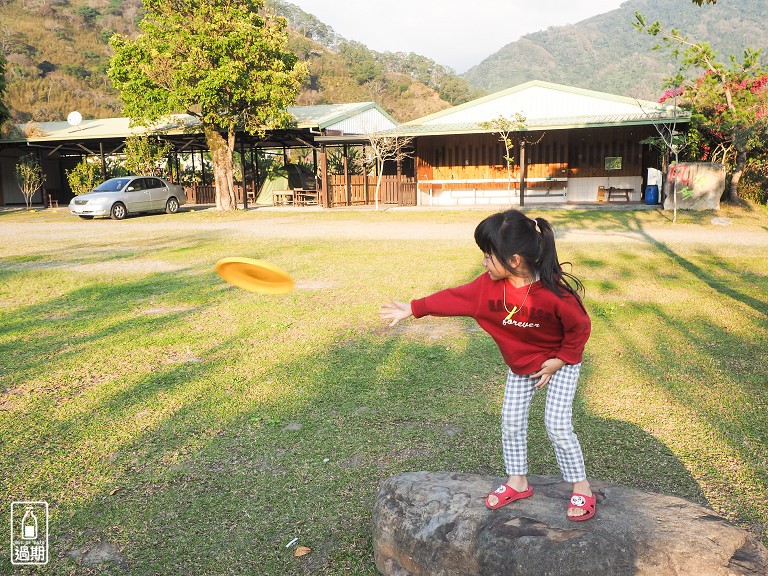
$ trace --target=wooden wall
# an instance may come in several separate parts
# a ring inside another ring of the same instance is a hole
[[[643,146],[639,141],[655,133],[653,126],[638,126],[557,130],[526,133],[526,140],[539,142],[526,145],[526,159],[528,166],[528,178],[563,178],[625,176],[641,176],[643,171]],[[472,182],[479,189],[497,187],[493,180],[507,180],[504,145],[496,134],[468,134],[451,136],[425,136],[417,139],[416,154],[416,168],[418,180],[448,181],[453,180],[463,181],[490,180],[486,183]],[[519,138],[513,138],[515,145],[512,155],[514,159],[513,178],[519,173],[520,151]],[[620,170],[605,170],[605,157],[622,157],[622,166]]]

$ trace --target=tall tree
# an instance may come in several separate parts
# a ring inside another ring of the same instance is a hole
[[[145,15],[139,26],[142,32],[133,40],[121,35],[113,35],[110,41],[115,51],[108,74],[125,104],[125,113],[137,124],[148,126],[172,113],[188,113],[200,121],[211,153],[216,191],[216,205],[219,210],[236,209],[233,162],[236,132],[240,129],[252,134],[263,134],[266,130],[287,127],[293,121],[286,108],[294,103],[307,69],[287,47],[286,20],[266,12],[262,0],[143,0]]]
[[[731,170],[731,182],[728,194],[728,200],[739,203],[738,185],[751,153],[765,149],[768,144],[768,72],[760,62],[760,50],[746,49],[741,60],[731,55],[729,66],[719,62],[717,54],[708,43],[693,41],[677,29],[665,30],[658,21],[649,24],[641,14],[636,13],[635,27],[639,30],[660,38],[662,42],[656,48],[665,46],[680,63],[680,72],[666,82],[673,89],[662,96],[662,100],[672,94],[679,96],[683,106],[692,111],[692,125],[699,138],[710,141],[704,145],[721,150],[721,160]]]
[[[6,92],[7,86],[5,74],[6,62],[4,54],[0,51],[0,128],[10,117],[10,112],[5,103]]]

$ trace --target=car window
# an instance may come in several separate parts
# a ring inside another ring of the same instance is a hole
[[[157,178],[147,178],[148,184],[148,188],[164,188],[164,183],[160,180]]]
[[[132,181],[126,190],[127,192],[134,191],[140,191],[145,189],[145,183],[143,178],[137,178]]]
[[[130,180],[127,178],[114,178],[104,182],[95,188],[94,187],[94,191],[103,192],[113,192],[121,190],[126,184]]]

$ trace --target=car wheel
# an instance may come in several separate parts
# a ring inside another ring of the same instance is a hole
[[[178,212],[179,208],[179,202],[174,196],[168,199],[166,206],[166,213],[170,214],[174,214]]]
[[[124,204],[117,202],[112,207],[110,213],[110,217],[115,220],[121,220],[125,218],[127,214],[127,210]]]
[[[81,219],[90,220],[94,218],[94,216],[90,215],[79,215],[79,216]]]

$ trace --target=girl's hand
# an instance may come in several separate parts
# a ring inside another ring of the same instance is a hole
[[[392,300],[390,300],[390,303],[384,304],[379,311],[379,316],[384,320],[391,320],[390,327],[394,326],[401,321],[411,316],[412,314],[411,306],[409,302],[403,302]]]
[[[551,358],[542,363],[541,368],[538,372],[531,374],[531,378],[539,378],[539,381],[534,386],[538,389],[543,388],[549,381],[554,373],[556,372],[566,364],[565,362],[557,358]]]

